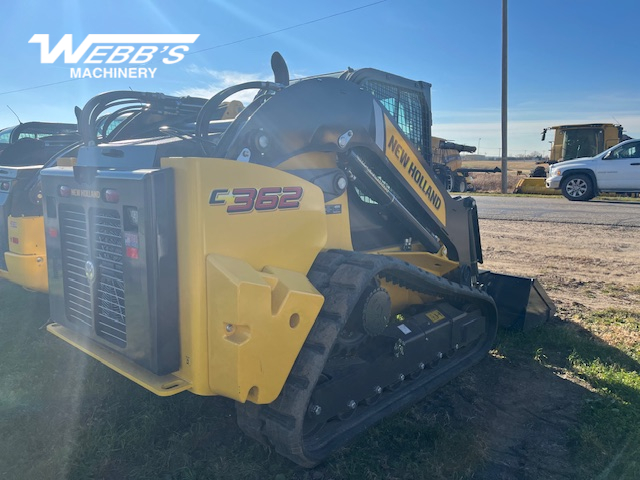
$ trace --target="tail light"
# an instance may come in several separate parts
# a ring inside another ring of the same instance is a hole
[[[105,189],[103,194],[103,198],[105,202],[112,203],[116,203],[119,201],[120,197],[118,190],[114,189]]]

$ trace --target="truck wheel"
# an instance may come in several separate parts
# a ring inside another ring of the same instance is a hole
[[[446,175],[445,186],[445,187],[448,193],[449,192],[455,191],[455,180],[454,176],[450,173]]]
[[[593,183],[590,177],[585,174],[578,174],[570,176],[566,181],[563,182],[561,189],[564,196],[571,201],[587,201],[594,197],[594,190]]]
[[[463,193],[467,191],[467,184],[464,178],[460,178],[456,180],[456,186],[455,191],[458,192]]]

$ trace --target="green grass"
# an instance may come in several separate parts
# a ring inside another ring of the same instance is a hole
[[[498,351],[507,356],[528,356],[552,369],[564,369],[584,381],[595,393],[587,397],[581,408],[577,425],[570,433],[570,444],[576,471],[576,478],[621,479],[638,479],[640,464],[640,312],[617,309],[609,309],[580,314],[576,319],[577,323],[557,322],[528,334],[506,333],[501,335]]]
[[[465,427],[440,409],[436,412],[426,403],[419,403],[404,413],[393,417],[384,421],[364,434],[359,440],[338,452],[327,465],[326,472],[327,478],[344,479],[376,479],[391,478],[414,479],[456,479],[471,478],[475,470],[481,469],[484,461],[485,449],[481,434],[478,430],[470,426]],[[452,452],[455,452],[455,462],[452,462]]]
[[[48,317],[47,296],[29,293],[0,279],[0,432],[0,478],[5,479],[194,479],[310,479],[313,472],[320,479],[367,478],[447,479],[466,478],[483,463],[480,435],[471,428],[460,429],[454,420],[433,412],[421,403],[369,430],[356,442],[336,454],[331,460],[310,473],[243,435],[236,425],[233,401],[217,397],[199,397],[186,392],[167,398],[157,397],[51,335],[42,328]],[[456,462],[449,462],[450,451],[458,452]]]
[[[306,471],[242,435],[236,425],[233,402],[222,398],[202,398],[186,392],[167,398],[156,397],[41,329],[48,316],[48,297],[27,292],[0,280],[0,478],[7,479],[276,479],[312,480],[317,479],[471,479],[484,469],[489,454],[482,424],[458,416],[445,406],[455,392],[479,399],[482,394],[466,383],[474,374],[463,375],[430,398],[378,424],[313,471]],[[627,479],[638,478],[640,451],[640,389],[639,312],[618,310],[585,313],[573,322],[559,320],[527,334],[500,333],[495,355],[524,368],[562,369],[579,378],[592,390],[581,405],[578,422],[570,433],[570,450],[576,478]]]

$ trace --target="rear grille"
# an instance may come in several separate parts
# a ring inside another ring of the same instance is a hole
[[[92,326],[92,310],[91,289],[86,274],[86,265],[89,260],[89,245],[86,214],[83,208],[71,205],[61,205],[59,211],[61,231],[61,239],[63,259],[65,264],[64,273],[65,300],[67,317],[72,321],[79,322],[88,326]]]
[[[105,209],[90,209],[89,213],[93,230],[89,231],[87,214],[81,206],[61,205],[59,210],[64,272],[65,298],[67,317],[72,321],[81,323],[95,329],[96,333],[112,343],[122,348],[126,347],[126,335],[123,256],[124,248],[121,217],[117,211]],[[87,276],[87,269],[92,266],[96,282],[90,283]],[[95,324],[93,320],[95,310]]]
[[[122,221],[118,212],[111,210],[97,209],[94,214],[95,231],[94,236],[94,254],[96,261],[97,274],[96,291],[97,321],[96,327],[97,333],[120,347],[126,347],[126,332],[124,286]]]

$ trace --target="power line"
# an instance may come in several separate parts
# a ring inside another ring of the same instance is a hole
[[[204,52],[229,46],[277,34],[286,31],[316,23],[377,5],[390,0],[379,0],[371,3],[318,18],[286,27],[266,33],[243,38],[238,40],[205,48],[200,50],[186,53],[185,56]],[[10,94],[42,88],[50,86],[73,82],[83,78],[74,78],[71,79],[23,88],[10,91],[0,92],[0,96]]]
[[[72,79],[56,82],[49,83],[31,87],[28,87],[11,91],[1,92],[0,95],[4,95],[21,92],[45,87],[55,85],[72,82],[77,80],[81,80],[81,78],[75,78],[73,79]]]
[[[271,32],[253,36],[230,42],[206,48],[196,51],[186,53],[185,56],[212,50],[241,43],[247,41],[265,37],[304,26],[305,26],[319,22],[332,18],[377,5],[388,1],[390,0],[381,0],[371,3],[348,10],[322,17],[312,20],[276,30]]]

